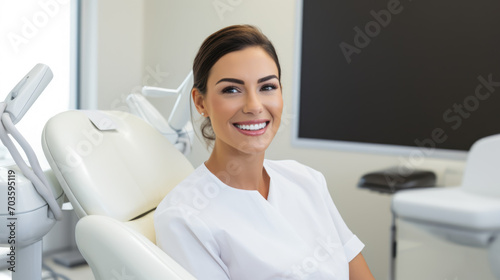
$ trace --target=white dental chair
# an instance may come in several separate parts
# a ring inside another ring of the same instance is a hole
[[[42,137],[43,149],[53,171],[80,219],[75,232],[78,248],[90,266],[96,279],[114,280],[125,279],[196,279],[155,245],[155,233],[153,223],[153,214],[156,207],[166,194],[192,171],[193,167],[187,160],[170,142],[151,126],[137,117],[125,112],[97,111],[68,111],[59,114],[50,119],[45,126]]]
[[[413,224],[436,236],[453,243],[488,249],[490,265],[493,275],[500,280],[500,138],[500,134],[479,139],[472,147],[468,155],[461,187],[451,187],[411,190],[397,192],[393,197],[392,204],[392,210],[397,217]]]

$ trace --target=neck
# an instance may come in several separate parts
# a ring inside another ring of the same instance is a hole
[[[265,154],[264,152],[256,154],[248,154],[235,150],[229,151],[218,148],[216,144],[210,157],[205,163],[206,167],[217,177],[224,183],[235,188],[249,190],[257,190],[267,199],[268,190],[269,188],[269,177],[263,166]]]

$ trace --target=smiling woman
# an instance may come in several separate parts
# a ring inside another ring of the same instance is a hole
[[[213,143],[213,149],[209,159],[166,196],[155,212],[156,244],[199,279],[374,279],[360,253],[364,245],[348,228],[334,204],[328,191],[323,175],[317,171],[294,161],[273,161],[265,159],[265,153],[279,128],[283,106],[280,65],[274,48],[269,40],[254,26],[238,25],[225,28],[211,35],[203,43],[194,62],[194,86],[192,90],[192,97],[197,110],[206,119],[202,127],[203,135]]]
[[[274,137],[279,127],[283,104],[277,68],[275,63],[261,47],[249,47],[242,50],[233,52],[224,56],[215,63],[211,70],[211,74],[207,82],[207,92],[203,94],[195,88],[192,90],[194,102],[199,112],[204,112],[206,117],[210,119],[216,138],[212,156],[215,157],[234,152],[226,149],[234,149],[246,153],[252,153],[247,149],[253,149],[253,153],[263,153]],[[209,159],[207,166],[219,161]],[[242,148],[241,143],[247,144]]]

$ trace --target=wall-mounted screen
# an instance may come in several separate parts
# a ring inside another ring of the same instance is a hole
[[[329,0],[299,0],[296,55],[296,93],[295,107],[298,113],[294,134],[294,144],[347,148],[359,150],[408,152],[417,149],[426,149],[427,156],[441,156],[462,157],[476,140],[485,136],[500,133],[500,0],[455,1],[449,0],[430,1],[416,0],[371,0],[351,1]]]

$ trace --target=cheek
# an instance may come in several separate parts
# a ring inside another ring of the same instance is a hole
[[[219,99],[215,99],[211,101],[209,106],[210,106],[212,114],[219,116],[225,116],[229,114],[234,114],[234,113],[238,108],[238,104],[237,106],[236,102],[231,102],[231,100],[225,100],[221,98]]]
[[[238,108],[235,103],[221,98],[211,98],[213,99],[207,100],[208,110],[214,130],[218,127],[223,126],[230,122],[231,119],[234,115]]]
[[[280,96],[280,98],[276,98],[272,100],[269,104],[269,107],[270,109],[273,113],[275,118],[281,119],[281,117],[283,109],[283,100]]]

